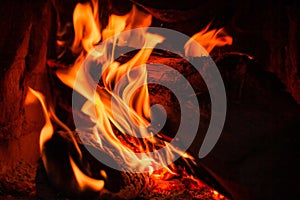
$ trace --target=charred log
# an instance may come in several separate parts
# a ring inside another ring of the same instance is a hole
[[[0,121],[0,136],[1,150],[0,163],[1,167],[0,174],[0,193],[8,194],[11,193],[15,194],[22,193],[29,194],[35,190],[35,172],[37,168],[37,161],[39,157],[38,141],[40,128],[43,124],[43,121],[37,110],[38,105],[26,106],[24,104],[28,86],[42,90],[48,95],[49,88],[48,73],[46,67],[46,61],[50,22],[51,18],[50,5],[47,1],[37,3],[24,1],[18,3],[8,2],[4,1],[1,6],[2,17],[0,26],[1,30],[0,51],[1,74],[0,85],[1,90],[0,97],[1,112]]]

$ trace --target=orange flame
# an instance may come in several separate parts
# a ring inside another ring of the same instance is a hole
[[[71,157],[69,157],[72,168],[73,172],[74,172],[75,178],[78,184],[80,189],[83,190],[88,189],[92,189],[95,191],[101,191],[104,187],[104,182],[105,181],[101,180],[94,179],[85,175],[79,168]]]
[[[44,113],[45,119],[45,124],[42,129],[40,133],[40,151],[43,156],[43,150],[44,150],[45,143],[51,139],[54,133],[54,129],[52,124],[51,122],[51,118],[63,128],[70,132],[70,130],[55,116],[53,112],[48,110],[44,96],[39,92],[32,89],[33,88],[28,88],[29,103],[36,99],[40,102]],[[85,175],[79,168],[75,163],[71,157],[69,157],[73,172],[76,180],[78,184],[80,190],[91,189],[95,191],[101,191],[104,187],[104,181],[91,178]],[[44,165],[47,172],[49,171],[48,166],[48,162],[47,158],[48,157],[42,156]],[[74,138],[75,137],[72,137],[73,141],[78,152],[80,156],[81,158],[82,156],[81,152],[80,150]],[[104,177],[106,177],[105,172],[101,172],[101,174],[105,175]],[[71,136],[73,136],[72,133]]]
[[[142,48],[129,62],[122,64],[108,60],[107,63],[103,68],[103,78],[104,88],[97,86],[97,90],[93,92],[94,81],[90,75],[86,73],[87,69],[81,67],[86,54],[84,53],[95,53],[94,58],[96,59],[102,56],[101,52],[106,50],[105,46],[100,51],[92,52],[92,48],[101,37],[100,32],[99,19],[92,14],[93,9],[91,4],[78,4],[75,9],[74,14],[74,22],[75,38],[72,46],[73,51],[80,43],[85,50],[77,59],[73,67],[68,70],[61,70],[57,71],[57,75],[64,83],[78,92],[87,99],[86,103],[82,106],[82,112],[89,116],[92,121],[96,122],[95,126],[92,130],[100,148],[104,149],[114,157],[114,153],[102,145],[102,139],[106,139],[112,146],[116,148],[127,164],[134,169],[144,170],[148,171],[153,164],[165,165],[167,159],[171,159],[172,157],[170,148],[169,158],[160,157],[157,161],[149,155],[145,154],[141,157],[137,156],[133,150],[125,144],[120,143],[120,139],[115,135],[111,123],[120,131],[124,134],[129,134],[139,137],[146,137],[153,142],[157,140],[149,134],[145,128],[149,123],[151,117],[149,95],[147,85],[147,73],[145,64],[149,57],[154,47],[163,40],[162,36],[141,32],[139,36],[144,38],[144,46],[153,48]],[[139,10],[135,5],[132,10],[124,16],[110,15],[108,27],[101,31],[103,39],[113,36],[125,30],[151,25],[151,15]],[[118,83],[125,74],[127,78],[128,83],[123,91],[112,83]],[[134,39],[130,39],[130,34],[128,37],[119,41],[118,45],[134,45]],[[143,150],[140,140],[134,140],[139,151],[144,152],[150,149],[150,146]],[[133,76],[129,73],[135,68],[136,74]],[[119,107],[117,109],[112,110],[112,103]],[[139,130],[133,130],[132,124],[137,126]],[[88,27],[87,31],[82,27]],[[111,102],[113,98],[116,102]],[[134,92],[139,89],[138,93]]]
[[[90,51],[99,41],[100,43],[101,36],[98,30],[100,29],[100,24],[98,18],[98,1],[96,0],[92,0],[91,4],[88,2],[84,4],[78,3],[75,8],[73,15],[73,22],[75,30],[75,36],[74,41],[72,47],[73,52],[77,52],[79,47],[80,47],[80,43],[82,45],[84,49]]]
[[[135,6],[137,5],[133,5],[131,11],[127,14],[123,16],[120,16],[112,14],[109,19],[108,26],[102,31],[103,39],[105,40],[123,31],[132,29],[136,28],[147,27],[151,25],[152,19],[152,15],[151,15],[140,10]]]
[[[141,31],[136,35],[133,36],[129,33],[121,38],[117,36],[123,31],[141,27],[149,27],[153,19],[151,15],[140,10],[134,5],[129,13],[123,16],[113,15],[109,17],[108,24],[105,28],[100,26],[98,11],[98,2],[94,0],[91,3],[77,4],[73,14],[73,20],[75,35],[74,41],[71,48],[74,53],[80,53],[80,54],[73,66],[68,69],[59,69],[56,73],[59,79],[65,84],[73,89],[87,99],[81,109],[82,112],[90,117],[91,121],[95,123],[94,127],[88,127],[92,132],[98,148],[105,151],[111,156],[116,157],[115,152],[103,145],[103,141],[107,142],[117,150],[119,155],[123,158],[125,164],[134,169],[141,171],[148,171],[156,176],[152,166],[161,166],[165,168],[164,170],[172,174],[172,170],[167,167],[167,163],[174,157],[173,152],[183,154],[184,159],[192,159],[190,155],[184,154],[174,147],[166,145],[167,143],[154,136],[146,129],[151,119],[151,114],[149,94],[147,84],[147,78],[146,63],[156,45],[162,42],[165,39],[161,36]],[[191,41],[195,40],[199,43],[209,52],[216,46],[230,45],[232,42],[232,38],[226,35],[223,29],[208,31],[209,25],[205,29],[196,34],[186,43],[185,47],[186,55],[191,56],[196,55],[196,49],[191,45]],[[141,37],[144,42],[144,46],[127,62],[122,64],[104,56],[109,48],[104,44],[94,51],[94,47],[102,40],[109,39],[113,41],[112,55],[116,45],[132,47],[136,46],[134,37]],[[103,86],[99,86],[88,72],[88,66],[82,65],[88,54],[97,62],[98,59],[106,59],[102,67],[103,75],[102,73]],[[91,180],[82,173],[70,157],[71,164],[78,183],[81,188],[87,187],[91,187],[98,190],[104,186],[100,180]],[[131,135],[125,138],[135,144],[135,149],[124,143],[120,139],[115,133],[115,127],[124,135],[129,134]],[[151,152],[155,147],[155,145],[165,147],[167,151],[166,155],[160,155],[156,158],[152,157]],[[143,152],[137,156],[136,152]],[[143,48],[147,46],[152,48]],[[134,74],[130,73],[134,70]],[[144,139],[136,139],[142,137]]]
[[[39,92],[36,91],[31,88],[28,88],[28,96],[31,96],[30,101],[33,101],[34,97],[40,101],[44,114],[45,118],[45,124],[42,129],[40,135],[40,151],[42,154],[43,150],[44,144],[50,139],[52,138],[54,130],[50,119],[50,115],[46,106],[45,99],[43,95]],[[28,101],[27,103],[29,103]]]
[[[215,29],[208,31],[210,27],[210,23],[208,26],[199,32],[192,36],[192,37],[185,45],[185,52],[186,56],[195,56],[203,54],[203,51],[199,52],[198,53],[199,49],[198,47],[194,47],[192,41],[196,41],[197,42],[203,47],[204,47],[208,54],[202,56],[208,56],[211,51],[216,47],[220,47],[228,45],[232,45],[232,41],[233,41],[232,37],[228,35],[227,34],[223,28],[219,29]]]

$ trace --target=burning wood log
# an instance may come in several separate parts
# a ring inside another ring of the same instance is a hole
[[[152,180],[157,186],[154,187],[154,185],[146,179],[151,179],[148,174],[142,176],[119,172],[120,179],[125,181],[125,183],[117,183],[118,186],[124,187],[123,191],[126,193],[129,192],[136,197],[137,196],[143,197],[147,199],[150,198],[155,197],[164,199],[170,195],[177,198],[205,198],[211,198],[215,195],[212,189],[197,178],[194,179],[183,170],[175,180]],[[153,56],[151,56],[149,62],[167,64],[176,69],[186,76],[194,87],[201,97],[202,107],[202,127],[205,127],[200,131],[203,131],[198,137],[203,138],[204,134],[204,129],[207,124],[209,113],[205,112],[209,109],[209,102],[205,85],[197,72],[188,62],[181,58],[167,52],[154,52]],[[178,106],[175,102],[170,91],[164,90],[162,87],[153,85],[153,87],[149,86],[149,90],[151,95],[150,99],[153,104],[158,103],[164,105],[170,118],[163,130],[166,134],[160,135],[169,142],[174,136],[178,122]],[[68,163],[68,155],[65,155],[64,161],[58,158],[60,156],[52,156],[50,152],[55,152],[54,147],[60,146],[64,147],[69,145],[59,144],[54,144],[46,144],[46,146],[50,146],[50,148],[46,148],[45,156],[52,161],[47,161],[47,163],[54,162],[53,168],[63,167],[61,163]],[[64,114],[60,115],[65,117],[65,122],[71,122],[72,117],[71,114],[72,109],[66,100],[71,98],[71,93],[67,96],[58,95],[61,102],[57,104],[59,108],[55,109],[60,111],[61,114],[64,109]],[[57,176],[58,180],[51,181],[57,187],[59,191],[63,191],[70,194],[69,190],[72,190],[72,187],[64,188],[65,182],[60,179],[66,173],[60,172],[55,172],[55,169],[51,177]],[[124,55],[117,60],[122,63],[126,62],[135,55],[136,51],[132,53]],[[88,166],[98,166],[97,170],[93,170],[98,174],[101,169],[109,173],[113,169],[109,169],[98,163]],[[149,77],[152,78],[167,78],[167,81],[176,81],[176,79],[168,79],[169,74],[156,74],[160,77]],[[107,182],[109,187],[109,182],[113,182],[117,179],[115,174],[111,175],[107,175]],[[189,191],[187,185],[182,183],[190,180],[196,189]],[[173,188],[172,184],[180,185],[178,189],[178,193],[171,195],[170,192]],[[39,196],[47,195],[42,188],[39,192]],[[160,183],[166,186],[160,190],[155,189],[155,187],[160,187]],[[134,190],[127,187],[127,185],[136,185]],[[62,88],[61,82],[57,81],[58,86],[54,88]],[[116,197],[121,194],[111,192],[112,196]],[[57,151],[60,152],[69,152],[65,148]],[[125,137],[124,140],[129,145],[131,141]],[[73,171],[68,164],[67,169],[62,169],[68,171]],[[83,155],[87,155],[87,151],[83,151]],[[210,176],[207,180],[213,182]],[[71,194],[80,195],[73,191]],[[206,58],[202,58],[204,63],[206,62]],[[72,123],[68,127],[75,127]],[[72,143],[70,139],[67,139],[68,143]],[[194,109],[199,109],[197,104]],[[133,143],[133,147],[139,144]],[[148,190],[142,189],[144,186]],[[97,175],[93,174],[94,176],[100,178]],[[165,56],[169,54],[169,58]],[[81,120],[85,120],[83,116]],[[116,188],[116,183],[113,184]],[[136,187],[140,185],[143,187]],[[89,141],[88,137],[86,141]],[[90,145],[93,146],[92,142]]]
[[[47,53],[50,58],[58,58],[54,48],[56,33],[53,33],[53,8],[49,1],[12,3],[4,1],[0,9],[3,19],[0,23],[1,32],[0,49],[1,76],[0,83],[1,90],[0,99],[1,108],[0,127],[0,195],[5,197],[9,194],[30,196],[37,186],[39,196],[53,198],[65,195],[71,197],[77,196],[98,198],[100,194],[90,193],[72,193],[76,188],[76,182],[70,173],[70,163],[64,166],[66,159],[69,163],[67,146],[72,148],[73,143],[65,135],[57,133],[54,139],[48,142],[45,154],[53,163],[53,173],[60,172],[55,176],[49,176],[54,180],[49,180],[40,162],[38,171],[37,182],[34,181],[39,157],[38,142],[39,132],[44,122],[39,110],[39,105],[31,106],[25,105],[28,86],[43,91],[47,99],[56,98],[58,114],[72,130],[74,127],[70,113],[71,98],[67,99],[72,91],[49,77],[46,61]],[[226,189],[235,199],[280,198],[294,197],[298,194],[288,194],[290,190],[296,191],[298,164],[298,156],[299,137],[294,130],[299,130],[299,108],[291,96],[285,92],[276,78],[268,73],[264,73],[253,59],[244,55],[230,54],[216,60],[224,80],[228,94],[228,117],[224,131],[217,146],[211,154],[200,162]],[[249,36],[265,37],[267,45],[257,45],[263,52],[266,46],[270,46],[270,60],[261,62],[266,65],[270,63],[269,70],[277,73],[295,97],[299,98],[299,59],[297,55],[298,49],[295,41],[299,41],[298,33],[296,5],[288,5],[286,14],[282,9],[282,1],[275,5],[270,2],[265,5],[272,11],[267,21],[270,23],[267,28],[253,31],[257,24],[255,19],[250,30],[239,28],[234,29],[249,40]],[[179,169],[181,176],[168,181],[158,180],[152,185],[149,176],[142,174],[131,174],[118,172],[108,169],[108,177],[115,177],[106,181],[106,187],[111,193],[99,197],[108,198],[167,198],[187,199],[212,197],[215,193],[208,187],[202,187],[198,179]],[[190,150],[197,155],[209,122],[210,114],[210,105],[209,96],[201,79],[189,67],[186,61],[165,53],[152,55],[149,62],[159,62],[172,66],[186,76],[195,88],[200,102],[201,113],[200,130]],[[147,4],[143,1],[131,1],[156,17],[154,24],[165,27],[174,27],[175,23],[177,30],[190,34],[194,33],[199,24],[205,25],[196,18],[197,12],[204,7],[200,7],[187,15],[181,15],[193,7],[193,3],[182,9],[168,3],[167,5],[155,2]],[[175,98],[166,88],[149,85],[151,103],[163,102],[170,116],[161,136],[166,141],[170,141],[177,129],[179,109]],[[62,2],[51,1],[58,11],[57,20],[61,25],[56,27],[62,32],[64,25],[70,21],[76,2],[67,2],[70,7],[70,11]],[[99,171],[106,167],[98,163],[94,165],[90,156],[85,162],[74,161],[85,173],[101,180],[106,178]],[[112,12],[123,14],[130,10],[131,3],[127,1],[126,8],[117,9]],[[109,13],[103,13],[101,25],[106,26]],[[236,19],[244,19],[239,15],[249,8],[241,7],[240,12],[236,13]],[[236,44],[241,46],[238,50],[244,51],[238,36]],[[69,63],[74,63],[73,55],[66,58]],[[65,175],[69,175],[69,185],[65,185]],[[55,89],[50,92],[51,81],[54,81]],[[240,23],[244,25],[250,23],[248,18]],[[73,40],[73,34],[67,35],[69,40]],[[56,143],[63,150],[57,152]],[[107,5],[100,8],[108,12]],[[255,46],[250,39],[250,47]],[[50,37],[55,40],[48,43]],[[261,16],[252,17],[259,20]],[[59,170],[57,166],[61,166],[63,170]],[[59,187],[52,190],[53,185]],[[281,23],[282,17],[286,23]],[[198,178],[202,180],[201,173]],[[65,66],[60,62],[60,67]],[[264,57],[260,55],[256,58]]]
[[[105,188],[101,193],[87,190],[81,192],[76,186],[74,178],[70,172],[72,171],[71,166],[67,164],[69,159],[68,155],[71,151],[76,152],[72,140],[67,133],[59,132],[46,145],[44,156],[47,156],[49,164],[53,166],[54,172],[46,172],[41,162],[37,176],[37,196],[41,198],[72,198],[109,199],[164,199],[168,198],[175,199],[197,199],[201,200],[212,199],[228,199],[221,194],[213,189],[195,176],[198,172],[197,168],[194,168],[194,175],[190,175],[191,171],[184,164],[177,161],[176,167],[177,175],[165,173],[165,177],[170,176],[170,178],[161,178],[152,176],[148,173],[131,173],[114,170],[102,164],[87,152],[83,145],[81,150],[85,156],[82,167],[84,167],[87,174],[93,177],[101,178],[100,172],[104,170],[106,172],[105,181]],[[204,175],[200,173],[199,176]]]
[[[289,93],[285,89],[283,85],[275,75],[262,70],[262,67],[251,57],[239,54],[227,54],[216,60],[223,78],[227,93],[228,107],[226,120],[223,132],[217,144],[211,154],[202,160],[203,164],[232,195],[236,199],[280,199],[288,197],[295,198],[298,194],[290,191],[296,190],[296,183],[299,178],[298,169],[300,166],[293,161],[300,159],[296,150],[300,142],[299,133],[300,111],[299,106]]]
[[[84,156],[82,161],[78,160],[78,156],[74,142],[68,133],[62,132],[57,132],[52,139],[45,144],[43,156],[47,161],[47,173],[45,170],[43,163],[40,164],[37,176],[37,196],[44,198],[53,198],[53,196],[58,196],[76,198],[86,198],[88,197],[94,199],[132,199],[136,197],[148,187],[149,178],[143,174],[121,172],[110,168],[102,164],[89,153],[85,148],[79,138],[76,139]],[[74,176],[72,166],[69,160],[70,154],[74,159],[77,163],[79,163],[80,168],[89,176],[99,179],[105,180],[105,187],[100,191],[94,191],[90,188],[80,188],[75,177]]]

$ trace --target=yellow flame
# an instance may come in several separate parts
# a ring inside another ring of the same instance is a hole
[[[145,64],[149,57],[154,47],[163,40],[162,36],[141,32],[139,36],[144,38],[144,46],[152,48],[143,48],[129,61],[123,64],[107,61],[102,70],[104,71],[103,75],[104,89],[97,86],[97,90],[93,91],[95,83],[92,77],[86,73],[89,70],[81,66],[87,52],[91,54],[92,48],[101,37],[100,33],[100,29],[98,18],[94,17],[92,13],[93,10],[91,4],[78,4],[75,9],[74,14],[74,22],[75,38],[72,48],[77,47],[81,44],[85,51],[78,58],[72,68],[65,70],[58,70],[57,75],[64,83],[78,92],[87,99],[82,108],[82,112],[89,116],[92,121],[96,123],[92,130],[100,148],[104,149],[113,156],[114,153],[102,145],[102,139],[106,139],[110,144],[118,150],[120,154],[128,165],[135,169],[144,170],[149,170],[150,165],[159,162],[161,164],[166,163],[166,158],[161,157],[155,162],[153,157],[147,155],[137,156],[133,150],[125,144],[120,143],[119,138],[115,135],[111,122],[120,131],[124,134],[130,133],[134,136],[141,136],[145,137],[150,135],[145,128],[149,123],[150,115],[150,106],[149,95],[147,85],[147,73]],[[147,26],[151,24],[151,15],[139,10],[135,5],[132,10],[124,16],[111,15],[108,26],[102,31],[102,37],[105,39],[121,32],[129,29]],[[117,87],[115,89],[113,83],[118,83],[123,76],[126,76],[128,83],[123,91]],[[134,39],[130,39],[130,35],[118,44],[121,45],[134,45]],[[142,149],[142,141],[133,139],[139,151],[143,152],[150,148]],[[115,105],[119,108],[112,111],[112,98],[116,101]],[[137,126],[141,126],[140,130],[133,130],[131,121]],[[135,68],[136,74],[132,77],[130,73]],[[95,54],[95,59],[102,55],[98,50],[99,54]],[[170,152],[169,159],[173,158]],[[82,27],[88,27],[87,31]],[[156,141],[153,137],[150,141]],[[105,45],[102,50],[106,50]],[[139,92],[134,92],[139,89]]]
[[[63,128],[64,128],[68,131],[70,131],[53,113],[52,111],[47,108],[45,98],[43,94],[30,88],[28,88],[28,92],[31,100],[35,98],[38,99],[41,104],[44,113],[45,119],[45,124],[42,129],[40,133],[40,151],[42,155],[43,153],[45,143],[51,139],[54,133],[54,129],[52,124],[51,122],[51,118]],[[75,163],[71,157],[69,157],[71,166],[76,180],[80,189],[83,190],[87,189],[91,189],[95,191],[101,191],[104,187],[104,182],[105,181],[101,180],[94,179],[85,175],[79,168]],[[81,159],[82,155],[81,152],[75,139],[72,134],[71,134],[73,141]],[[43,157],[43,161],[46,171],[48,171],[48,162],[47,157]],[[99,172],[106,178],[106,173],[103,171]]]
[[[102,32],[103,40],[105,40],[121,32],[126,30],[130,30],[136,28],[146,27],[150,26],[150,25],[152,21],[152,17],[150,14],[140,10],[134,4],[131,10],[127,15],[121,16],[112,14],[109,18],[108,25]]]
[[[74,41],[72,47],[73,52],[77,52],[80,45],[81,44],[84,48],[84,49],[89,51],[89,50],[93,49],[94,45],[100,42],[101,36],[99,32],[100,26],[98,12],[98,2],[97,0],[93,0],[91,3],[89,2],[83,4],[79,3],[77,4],[73,13],[73,22],[75,30],[75,36]]]
[[[104,187],[104,182],[103,180],[99,180],[89,177],[82,172],[71,157],[69,157],[70,162],[72,167],[73,173],[74,171],[75,178],[77,182],[80,189],[83,190],[87,189],[91,189],[95,191],[101,191]]]
[[[107,27],[101,27],[98,14],[98,2],[94,0],[90,3],[78,3],[75,8],[73,15],[73,20],[75,36],[72,48],[73,52],[80,54],[73,66],[68,69],[61,69],[56,72],[59,79],[65,84],[73,89],[86,98],[86,102],[82,106],[81,111],[90,117],[91,121],[95,123],[94,127],[89,127],[100,149],[115,157],[115,152],[103,145],[103,141],[107,142],[115,148],[123,159],[126,165],[134,169],[150,171],[154,175],[154,166],[162,166],[170,173],[174,173],[166,166],[174,157],[174,152],[182,154],[179,150],[172,146],[166,146],[166,142],[148,132],[146,128],[151,120],[151,115],[149,94],[147,84],[147,76],[146,63],[156,45],[162,42],[165,39],[161,36],[141,31],[136,35],[132,36],[129,32],[119,37],[120,32],[141,27],[147,27],[151,25],[152,17],[150,14],[140,10],[134,5],[128,14],[121,16],[111,14],[109,18]],[[185,51],[187,56],[191,56],[198,55],[197,48],[192,46],[192,41],[195,40],[199,43],[209,52],[216,46],[230,45],[232,42],[232,38],[226,34],[223,29],[208,31],[210,24],[205,29],[194,35],[185,45]],[[121,46],[136,47],[135,41],[142,41],[135,38],[139,37],[143,39],[144,45],[128,62],[122,64],[104,56],[107,53],[114,54],[114,49],[116,45]],[[88,54],[96,61],[99,59],[106,59],[102,67],[102,76],[103,86],[99,86],[88,72],[89,66],[82,65]],[[74,162],[70,159],[74,171],[81,186],[88,185],[88,178],[81,174],[80,170],[76,166]],[[112,52],[107,52],[109,48],[104,44],[94,52],[93,50],[100,40],[112,39],[113,43]],[[166,155],[160,155],[153,159],[151,152],[158,146],[164,147],[167,151]],[[114,133],[115,126],[126,138],[127,142],[134,144],[134,148],[120,140],[120,138]],[[183,158],[192,159],[189,154],[183,154]],[[137,156],[136,152],[143,152]],[[143,136],[142,140],[137,138]],[[130,72],[135,71],[134,75]],[[90,183],[92,187],[95,184]],[[143,48],[147,46],[151,48]]]
[[[37,98],[41,104],[44,113],[45,119],[45,124],[42,129],[40,135],[40,140],[39,138],[40,145],[40,149],[41,153],[42,153],[44,145],[48,140],[52,138],[54,130],[50,119],[50,114],[49,116],[48,110],[45,103],[45,99],[43,95],[39,92],[36,91],[31,88],[28,88],[28,93],[29,93]]]

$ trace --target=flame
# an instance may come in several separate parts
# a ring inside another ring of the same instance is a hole
[[[40,133],[40,141],[39,139],[40,147],[40,152],[43,153],[43,149],[45,145],[46,142],[51,139],[54,133],[54,129],[52,124],[51,122],[51,118],[59,125],[69,133],[75,145],[75,147],[81,158],[83,156],[82,155],[78,145],[71,131],[65,124],[60,121],[54,113],[54,111],[50,108],[49,110],[47,107],[45,98],[43,94],[29,87],[25,102],[25,104],[29,104],[37,100],[41,103],[41,104],[45,119],[45,124],[42,129]]]
[[[132,29],[136,28],[147,27],[151,25],[152,19],[152,15],[143,11],[139,10],[136,6],[137,5],[133,5],[131,11],[127,14],[123,16],[116,15],[112,14],[109,19],[108,26],[102,31],[103,39],[105,40],[123,31]]]
[[[92,51],[92,47],[98,42],[100,38],[106,39],[112,37],[115,46],[117,39],[116,35],[122,31],[140,27],[149,26],[152,18],[151,15],[139,10],[136,6],[133,6],[131,11],[124,16],[110,15],[108,26],[101,31],[98,19],[93,13],[93,8],[92,4],[86,3],[84,4],[78,4],[75,9],[73,18],[75,37],[72,49],[75,53],[81,43],[84,50],[70,69],[58,70],[57,75],[64,83],[75,90],[87,99],[81,110],[84,113],[90,117],[91,121],[95,122],[95,127],[91,128],[98,144],[98,147],[107,152],[111,155],[115,156],[113,151],[102,144],[102,140],[104,140],[117,150],[124,160],[127,165],[140,171],[147,171],[151,170],[153,165],[166,165],[166,160],[173,158],[170,149],[169,158],[161,157],[156,160],[146,153],[140,157],[135,152],[146,152],[153,149],[153,145],[148,145],[149,141],[158,143],[158,139],[154,137],[148,132],[146,128],[151,118],[149,95],[147,85],[147,73],[145,64],[149,57],[154,47],[164,39],[161,36],[148,33],[140,32],[138,36],[144,38],[144,46],[152,48],[143,48],[129,61],[123,64],[107,59],[103,67],[103,87],[97,86],[96,92],[93,89],[96,83],[88,72],[88,66],[82,65],[86,55],[94,53],[94,60],[103,59],[107,49],[105,45],[98,51]],[[133,149],[126,144],[120,142],[120,138],[115,134],[113,126],[117,128],[123,134],[131,134],[136,149]],[[135,41],[130,34],[123,38],[118,38],[118,45],[135,46]],[[140,137],[147,137],[147,141],[138,139]],[[135,69],[135,75],[130,74]],[[125,90],[121,88],[126,84]],[[126,77],[126,80],[122,79],[122,77]],[[112,108],[117,106],[117,110]],[[122,83],[116,85],[114,83]]]
[[[218,191],[214,190],[213,191],[213,198],[217,200],[220,200],[225,199],[224,195],[220,194]]]
[[[82,191],[86,189],[92,189],[95,191],[101,191],[104,187],[104,182],[103,180],[99,180],[91,178],[85,175],[79,168],[75,163],[73,159],[70,156],[70,162],[72,167],[73,173],[74,171],[75,178],[79,186],[79,187]]]
[[[38,99],[41,104],[44,113],[45,119],[45,124],[42,129],[40,135],[39,144],[40,142],[40,151],[42,154],[43,150],[44,144],[50,139],[52,138],[54,130],[50,119],[50,115],[46,106],[45,99],[43,95],[39,92],[36,91],[31,88],[28,88],[28,96],[31,99],[26,102],[28,103],[34,99]]]
[[[211,51],[217,46],[218,47],[229,45],[232,45],[232,41],[233,41],[232,37],[228,35],[227,34],[224,29],[224,28],[219,29],[215,29],[208,31],[211,25],[211,22],[208,26],[199,32],[192,36],[192,37],[185,45],[185,55],[187,56],[191,56],[191,57],[203,54],[203,52],[198,52],[199,48],[194,46],[192,42],[195,41],[199,43],[202,47],[204,47],[207,52],[207,54],[202,56],[208,56]]]
[[[45,143],[51,139],[54,134],[54,130],[53,126],[51,122],[51,119],[67,131],[72,132],[57,118],[52,110],[47,108],[45,97],[40,92],[36,91],[31,88],[28,88],[28,93],[27,95],[29,99],[27,103],[29,103],[37,99],[41,104],[42,108],[45,118],[45,124],[42,129],[40,133],[40,151],[42,155],[43,155],[44,147],[45,147]],[[85,175],[79,168],[75,163],[71,157],[69,157],[70,162],[74,175],[75,178],[78,184],[80,190],[91,189],[95,191],[101,191],[104,187],[104,181],[91,178]],[[71,133],[71,138],[72,138],[78,153],[79,153],[80,159],[82,156],[81,152],[77,144],[75,139]],[[42,158],[45,168],[47,172],[49,171],[48,166],[48,162],[47,157],[43,156],[42,156]],[[102,171],[100,173],[106,177],[106,173]]]
[[[152,16],[148,13],[140,10],[134,4],[130,12],[122,16],[111,14],[106,27],[101,27],[98,12],[99,5],[97,0],[93,0],[90,2],[77,4],[73,13],[74,39],[71,49],[74,54],[80,54],[72,67],[57,70],[56,75],[62,82],[87,99],[80,111],[89,116],[94,125],[94,127],[84,127],[93,134],[92,138],[96,143],[98,148],[115,158],[119,156],[124,160],[124,164],[135,170],[149,172],[151,176],[158,178],[174,176],[175,172],[167,164],[174,156],[174,152],[179,153],[186,159],[193,159],[189,154],[184,153],[172,146],[167,146],[167,142],[162,140],[147,129],[151,121],[151,114],[149,94],[147,84],[147,76],[146,63],[156,45],[164,41],[164,37],[141,31],[134,35],[129,32],[119,38],[119,33],[131,29],[151,26]],[[210,53],[215,46],[231,45],[233,39],[225,33],[224,29],[208,31],[210,24],[205,29],[194,35],[185,45],[185,52],[187,56],[193,56],[198,53],[191,44],[191,40],[196,40]],[[90,178],[84,174],[70,156],[70,162],[79,187],[83,189],[88,187],[98,191],[103,189],[104,181]],[[113,60],[116,46],[136,47],[136,37],[142,38],[144,42],[143,46],[127,63],[120,63]],[[50,120],[51,113],[47,110],[43,99],[37,94],[42,104],[45,115],[46,123],[41,133],[41,147],[53,134],[53,127]],[[102,63],[102,86],[88,73],[91,67],[83,63],[88,56],[97,63]],[[165,147],[167,151],[165,155],[160,155],[154,158],[150,153],[158,147]],[[53,118],[62,126],[64,125],[52,114]],[[159,171],[154,170],[156,166],[164,167]],[[103,44],[98,45],[102,39]],[[108,45],[113,45],[111,50]]]
[[[34,91],[34,89],[33,91],[30,87],[26,95],[24,103],[25,105],[29,105],[32,104],[38,100],[36,96],[37,95],[35,95],[31,92]]]
[[[96,0],[92,0],[91,2],[83,3],[85,4],[78,3],[75,8],[73,14],[73,22],[75,30],[75,36],[74,41],[72,47],[73,52],[77,52],[79,47],[80,47],[80,43],[82,45],[84,49],[89,51],[93,49],[94,45],[100,42],[101,36],[98,30],[100,29],[100,25],[98,13],[98,1]]]

